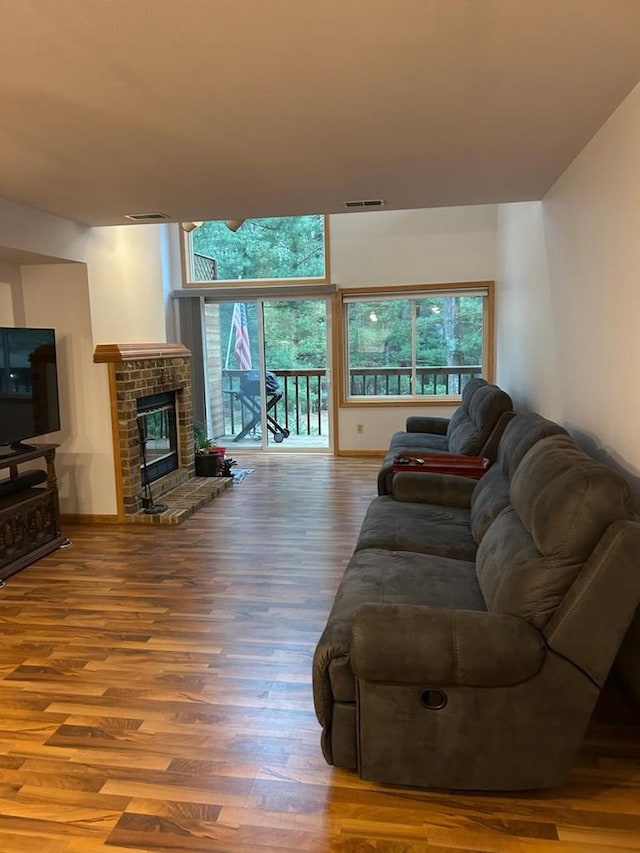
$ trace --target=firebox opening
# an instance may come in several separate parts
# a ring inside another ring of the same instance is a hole
[[[141,435],[145,443],[146,471],[150,483],[178,468],[178,459],[175,392],[170,391],[139,398],[137,402],[137,420]],[[144,485],[144,463],[141,461],[141,484]]]

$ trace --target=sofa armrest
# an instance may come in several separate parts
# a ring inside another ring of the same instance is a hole
[[[409,432],[429,433],[439,435],[446,435],[450,419],[449,418],[426,416],[411,416],[406,419],[406,431]]]
[[[400,604],[364,604],[358,611],[353,622],[350,657],[351,666],[357,678],[365,681],[436,685],[459,685],[481,687],[497,687],[518,684],[534,676],[541,668],[546,656],[546,647],[542,635],[525,620],[503,614],[481,611],[459,610]]]
[[[391,486],[391,495],[396,501],[404,502],[425,503],[456,507],[469,508],[471,504],[471,496],[477,484],[476,480],[449,474],[400,472],[394,475]]]

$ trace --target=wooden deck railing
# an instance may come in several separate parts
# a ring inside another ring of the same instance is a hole
[[[193,252],[193,276],[195,281],[213,281],[217,279],[217,264],[216,259],[201,253]]]
[[[328,410],[327,373],[325,369],[318,369],[278,369],[277,375],[282,397],[269,411],[270,415],[293,435],[323,436],[323,415]],[[249,420],[250,414],[235,394],[226,393],[224,397],[226,434],[235,434],[245,427]],[[224,388],[226,392],[240,392],[244,372],[240,370],[224,370],[223,374]]]
[[[410,367],[377,367],[373,368],[352,368],[350,372],[350,392],[352,396],[403,396],[412,394],[411,381],[412,372]],[[460,394],[469,378],[481,376],[482,366],[424,366],[416,368],[417,389],[415,393],[422,395],[444,396]]]
[[[282,397],[268,413],[294,436],[323,436],[328,405],[327,372],[324,368],[312,369],[280,369],[276,371]],[[352,396],[409,396],[411,392],[411,369],[402,367],[352,368],[350,378],[350,391]],[[465,384],[470,378],[481,375],[482,368],[478,366],[460,366],[430,367],[417,367],[418,394],[440,396],[460,394]],[[223,370],[224,392],[225,434],[234,435],[243,430],[250,419],[250,414],[237,395],[241,390],[244,370]]]

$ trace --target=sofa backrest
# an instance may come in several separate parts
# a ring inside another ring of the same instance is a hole
[[[455,411],[451,417],[447,429],[447,437],[449,445],[449,452],[461,452],[457,450],[454,451],[451,445],[452,438],[456,442],[456,435],[460,433],[460,442],[462,439],[462,432],[470,429],[473,425],[470,419],[469,412],[469,405],[474,395],[482,388],[486,387],[489,383],[483,379],[478,377],[470,379],[464,387],[462,392],[460,405]]]
[[[461,404],[450,419],[447,430],[447,438],[450,454],[478,455],[489,438],[501,415],[512,410],[513,404],[510,396],[503,389],[480,378],[474,378],[469,381],[463,390]]]
[[[478,548],[476,567],[480,586],[488,609],[524,618],[541,631],[552,617],[610,525],[617,521],[634,518],[630,487],[616,472],[591,458],[579,448],[568,435],[555,435],[539,441],[527,452],[517,468],[511,481],[509,506],[501,512],[486,532]]]
[[[512,477],[525,455],[538,441],[555,434],[567,434],[566,430],[558,424],[534,412],[526,412],[515,415],[507,425],[499,441],[496,461],[489,470],[479,481],[473,492],[471,499],[471,527],[475,542],[480,543],[488,527],[509,503],[509,492]]]

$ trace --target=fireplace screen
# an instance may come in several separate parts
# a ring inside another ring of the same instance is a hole
[[[139,434],[144,446],[144,454],[141,453],[141,459],[146,458],[146,472],[150,483],[178,468],[175,392],[166,392],[150,396],[139,398],[137,402],[137,417]],[[141,482],[144,483],[144,461],[141,461]]]

